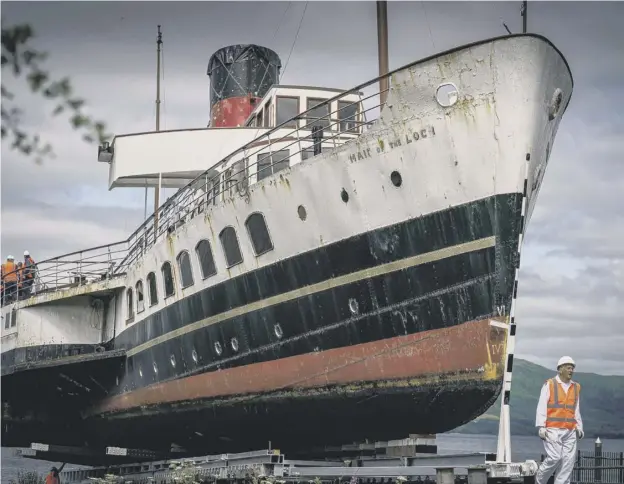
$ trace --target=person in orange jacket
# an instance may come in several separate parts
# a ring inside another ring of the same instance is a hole
[[[15,265],[13,256],[9,255],[6,262],[2,266],[3,279],[4,285],[3,304],[10,302],[16,299],[18,286],[18,279],[17,266]]]
[[[46,477],[45,482],[45,484],[60,484],[60,479],[59,475],[65,465],[65,462],[61,467],[60,469],[55,468],[57,467],[52,467],[51,470]]]

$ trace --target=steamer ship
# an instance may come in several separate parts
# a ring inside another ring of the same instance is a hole
[[[281,61],[273,50],[251,44],[221,48],[210,58],[211,122],[208,128],[119,135],[99,148],[98,161],[109,164],[109,187],[178,187],[127,240],[38,262],[38,277],[29,297],[2,305],[2,446],[29,446],[32,441],[95,448],[115,446],[163,451],[176,447],[189,454],[242,451],[264,447],[267,441],[293,451],[335,443],[402,438],[408,434],[433,434],[452,430],[484,413],[500,394],[505,374],[507,333],[516,334],[513,318],[522,238],[532,214],[559,124],[572,94],[573,80],[565,58],[550,41],[538,35],[520,34],[478,41],[412,63],[349,90],[279,84]]]

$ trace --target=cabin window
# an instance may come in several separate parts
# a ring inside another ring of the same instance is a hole
[[[236,233],[233,227],[229,226],[224,228],[219,235],[220,240],[224,250],[227,266],[228,268],[241,263],[243,259]]]
[[[127,291],[127,324],[131,323],[134,317],[133,291],[132,288],[128,288]]]
[[[320,104],[325,103],[326,99],[314,98],[307,98],[307,110],[312,110],[306,113],[306,127],[311,130],[313,126],[320,126],[326,129],[330,124],[330,106],[329,102],[319,107]]]
[[[263,108],[261,108],[258,113],[256,119],[256,127],[263,127],[264,120],[263,113]]]
[[[357,122],[358,106],[357,102],[338,101],[338,118],[340,122],[340,131],[346,132],[350,132],[357,133]]]
[[[158,303],[157,286],[155,274],[156,273],[150,272],[147,277],[147,284],[149,293],[150,301],[150,307],[155,305]]]
[[[5,322],[4,327],[5,329],[9,329],[12,318],[11,319],[11,314],[10,312],[6,312],[5,315]]]
[[[17,315],[17,311],[14,307],[11,312],[11,327],[15,327],[16,325]]]
[[[264,127],[268,127],[267,128],[271,127],[272,111],[272,104],[270,99],[264,107]]]
[[[177,259],[179,269],[180,273],[181,284],[183,289],[193,285],[194,284],[191,264],[189,255],[188,251],[183,251],[178,254]]]
[[[251,214],[245,223],[256,255],[257,256],[261,255],[273,249],[273,246],[264,217],[261,213],[257,212]]]
[[[314,149],[312,148],[306,148],[302,150],[301,151],[302,162],[314,156]]]
[[[195,249],[199,260],[202,274],[202,278],[205,279],[217,273],[216,265],[214,259],[210,244],[208,240],[200,240],[197,245]]]
[[[172,270],[170,262],[165,262],[162,267],[163,280],[164,290],[164,297],[166,298],[173,295],[175,293]]]
[[[276,117],[276,126],[279,126],[283,123],[285,123],[299,114],[299,97],[276,97],[276,104],[277,108]],[[296,128],[298,124],[297,120],[293,120],[283,126],[284,127],[289,127]]]
[[[257,180],[259,181],[277,172],[289,167],[290,150],[280,150],[272,153],[266,153],[257,155]]]
[[[143,284],[141,280],[139,280],[136,284],[135,291],[136,289],[137,305],[137,313],[144,311],[144,297]]]

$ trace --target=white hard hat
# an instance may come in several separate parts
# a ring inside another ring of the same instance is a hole
[[[7,258],[8,260],[12,260],[14,259],[12,255],[8,255]]]
[[[572,364],[570,365],[576,366],[574,360],[569,356],[564,356],[560,358],[558,362],[557,367],[558,368],[563,365],[568,364]]]
[[[29,256],[29,253],[26,249],[24,252],[24,256]]]

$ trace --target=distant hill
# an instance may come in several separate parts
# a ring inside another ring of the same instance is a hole
[[[581,384],[581,411],[586,437],[617,438],[624,438],[624,376],[606,376],[590,373],[577,372],[573,378]],[[525,360],[514,359],[513,377],[510,406],[511,410],[511,435],[536,435],[535,413],[541,387],[548,378],[554,376],[556,372]],[[481,417],[453,431],[453,432],[472,434],[496,434],[498,430],[500,399]]]

